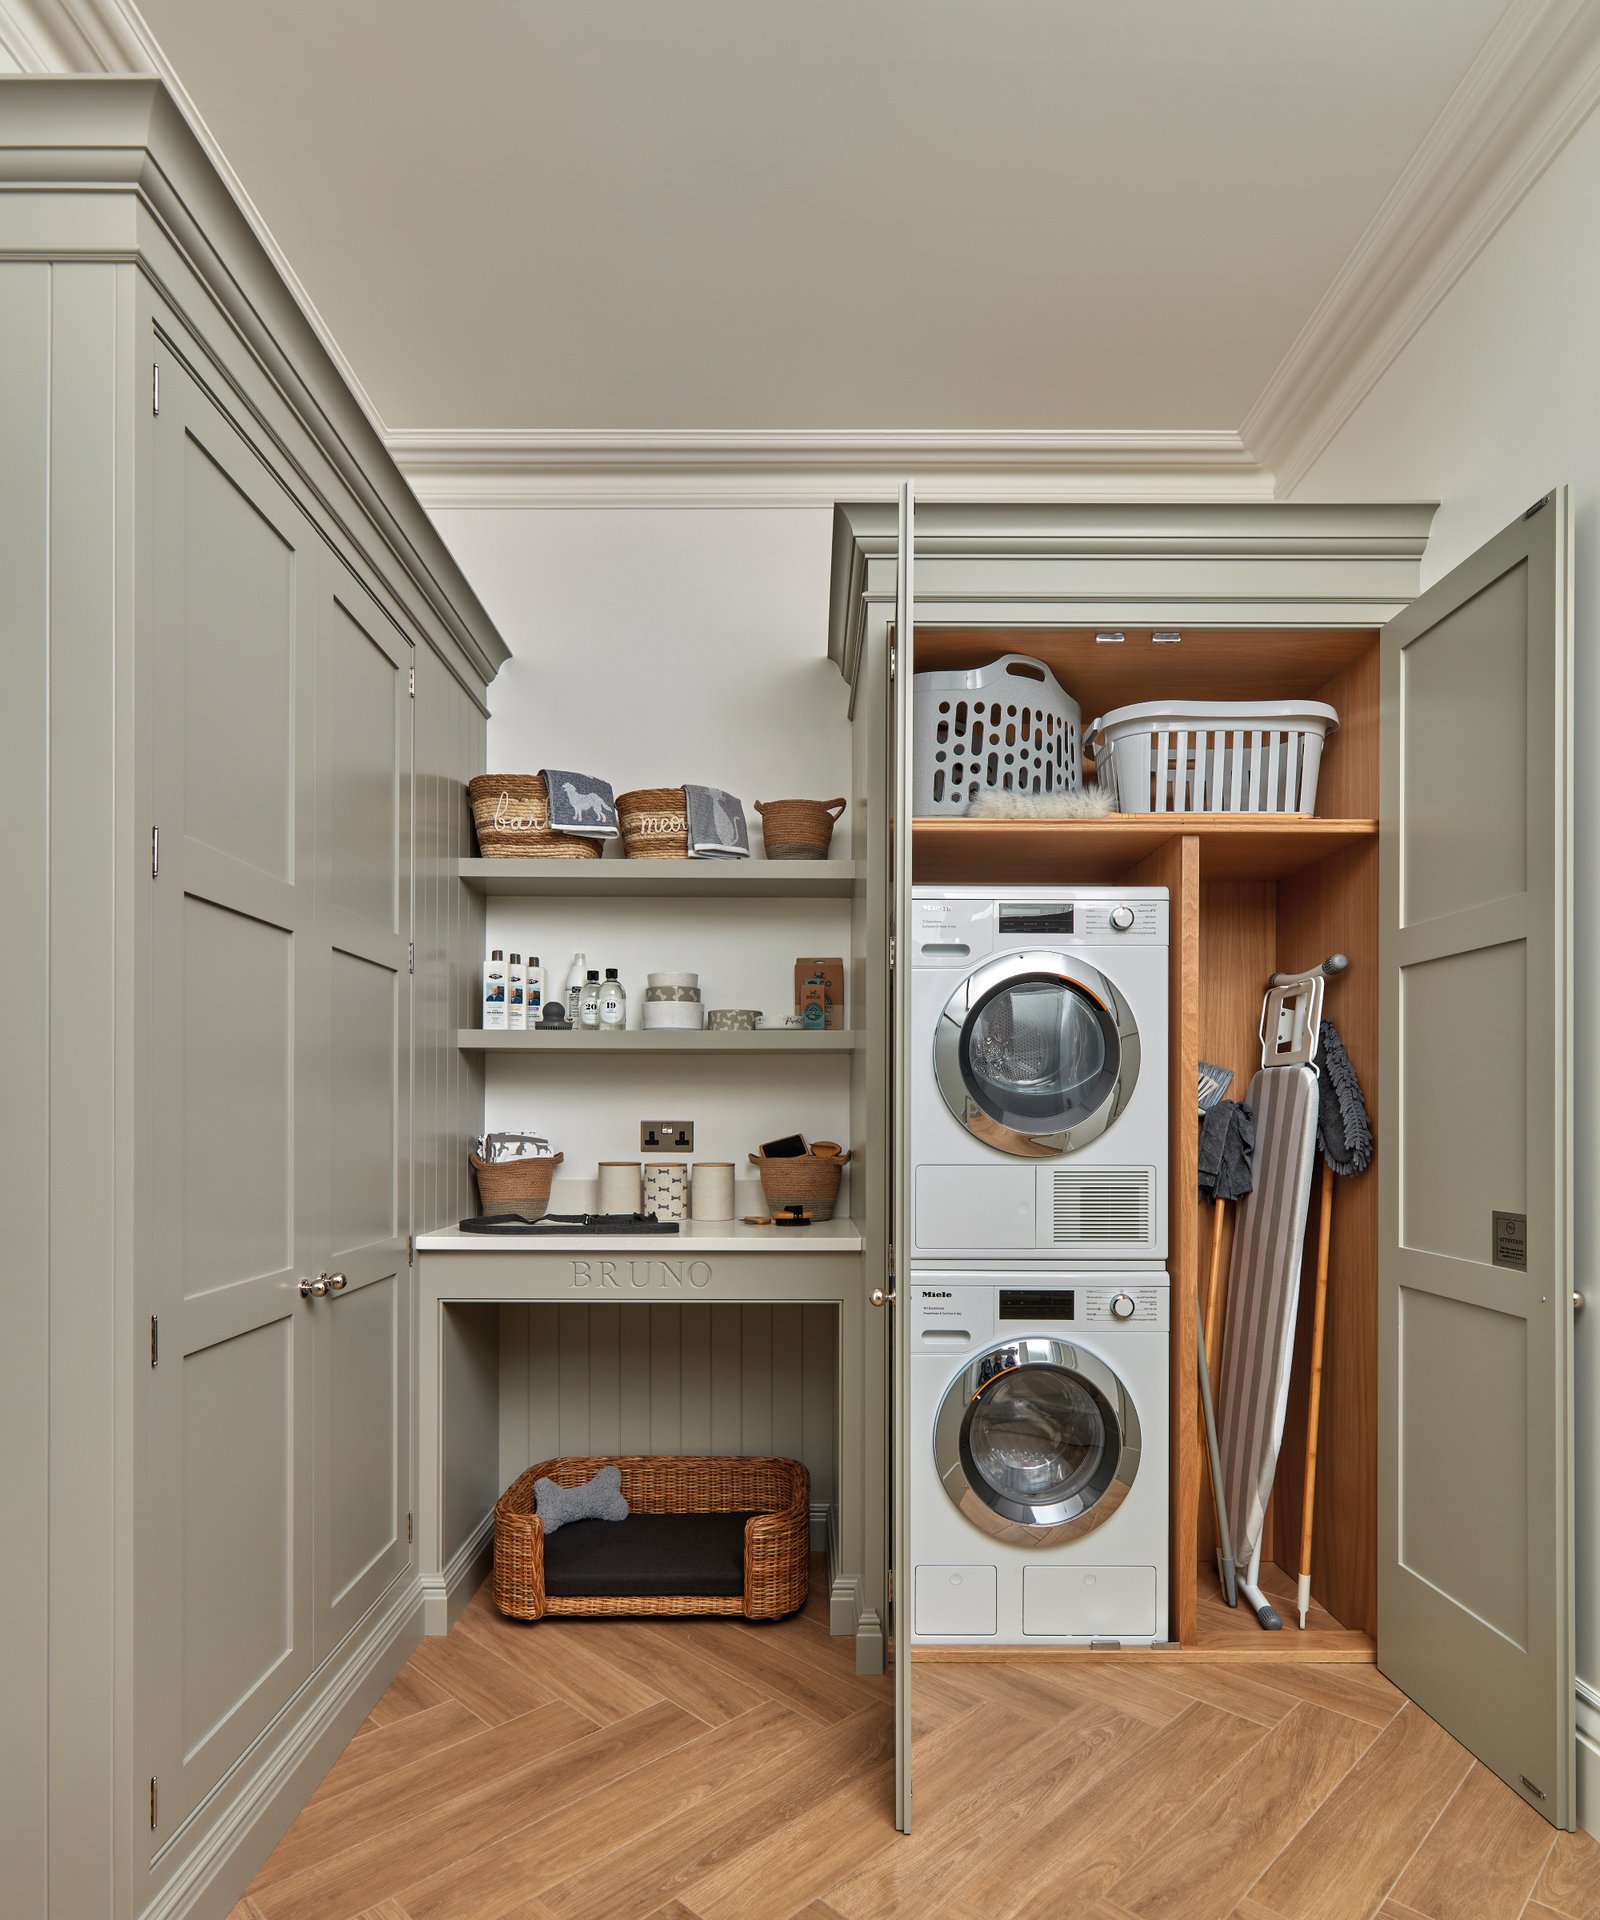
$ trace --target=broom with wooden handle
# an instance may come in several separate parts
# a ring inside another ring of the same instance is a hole
[[[1336,1028],[1324,1018],[1318,1033],[1319,1085],[1318,1137],[1323,1159],[1311,1355],[1297,1604],[1300,1629],[1306,1629],[1310,1605],[1315,1486],[1318,1454],[1327,1293],[1330,1258],[1334,1174],[1349,1178],[1364,1171],[1371,1162],[1373,1142],[1370,1120],[1355,1071]],[[1329,962],[1324,965],[1332,972],[1343,971]]]

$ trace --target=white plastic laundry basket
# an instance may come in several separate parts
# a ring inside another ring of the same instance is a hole
[[[978,668],[927,671],[913,675],[914,809],[919,817],[964,817],[981,794],[1001,791],[1029,795],[1078,792],[1081,787],[1081,709],[1040,662],[1025,655],[1009,654]]]
[[[1124,813],[1313,813],[1324,739],[1339,723],[1334,707],[1314,701],[1198,702],[1145,702],[1115,709],[1091,725],[1099,784],[1114,788],[1118,810]]]

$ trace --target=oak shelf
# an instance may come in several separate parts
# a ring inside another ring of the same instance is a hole
[[[488,896],[540,896],[650,898],[772,898],[785,899],[850,898],[861,876],[860,864],[850,860],[785,861],[756,858],[741,861],[592,859],[462,858],[458,864],[459,878],[473,892]]]
[[[614,1035],[569,1031],[552,1033],[505,1030],[458,1029],[458,1045],[463,1051],[518,1053],[539,1056],[580,1054],[598,1058],[633,1052],[683,1053],[705,1055],[752,1054],[804,1056],[855,1052],[859,1037],[853,1030],[805,1030],[780,1027],[769,1031],[712,1031],[689,1029],[629,1029]]]
[[[1377,820],[1278,815],[1161,814],[1157,815],[1114,815],[1095,820],[1015,820],[918,818],[913,824],[914,871],[918,882],[1036,884],[1073,880],[1089,882],[1116,879],[1173,839],[1193,835],[1200,843],[1201,870],[1207,879],[1275,879],[1297,873],[1337,852],[1376,840]]]

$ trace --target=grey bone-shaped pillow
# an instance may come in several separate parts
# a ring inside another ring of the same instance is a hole
[[[621,1490],[621,1472],[617,1465],[601,1467],[587,1482],[567,1488],[545,1476],[535,1482],[535,1507],[547,1536],[568,1522],[591,1518],[616,1521],[626,1518],[631,1510]]]

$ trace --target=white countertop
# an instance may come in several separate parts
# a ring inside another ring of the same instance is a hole
[[[415,1243],[419,1252],[606,1254],[670,1255],[675,1247],[696,1255],[711,1253],[859,1253],[863,1247],[857,1224],[845,1217],[797,1228],[752,1227],[737,1219],[727,1222],[683,1221],[679,1233],[609,1234],[487,1235],[452,1228],[419,1235]]]

